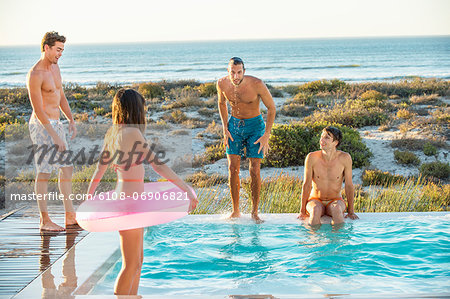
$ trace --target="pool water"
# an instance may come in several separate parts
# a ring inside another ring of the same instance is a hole
[[[247,219],[232,221],[224,219],[220,215],[190,216],[178,221],[148,228],[145,233],[144,258],[139,294],[182,295],[279,294],[351,294],[398,293],[405,294],[450,292],[450,213],[436,213],[432,215],[391,213],[387,214],[360,214],[361,220],[349,221],[339,228],[324,223],[318,230],[306,227],[291,214],[280,214],[264,215],[265,223],[257,225]],[[111,294],[121,263],[119,259],[89,294]]]

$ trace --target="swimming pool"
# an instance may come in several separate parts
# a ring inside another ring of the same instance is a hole
[[[232,221],[221,219],[221,215],[190,216],[178,221],[149,228],[145,231],[144,258],[139,294],[164,295],[219,295],[242,294],[302,295],[307,294],[418,294],[428,293],[441,294],[450,292],[450,213],[368,213],[359,215],[362,219],[355,221],[348,220],[340,229],[324,223],[319,229],[312,229],[304,226],[296,219],[294,214],[264,214],[265,223],[258,225],[247,219]],[[90,295],[111,294],[121,263],[116,254],[112,265],[89,293]]]

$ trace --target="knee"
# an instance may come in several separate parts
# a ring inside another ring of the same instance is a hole
[[[309,210],[310,214],[316,216],[321,216],[322,211],[322,207],[316,205],[312,207]]]
[[[343,210],[341,206],[337,204],[332,204],[330,207],[330,211],[332,215],[342,215],[344,211]]]
[[[48,181],[50,177],[50,173],[38,173],[36,177],[36,180],[37,182]]]
[[[252,163],[251,161],[249,168],[249,170],[251,177],[255,178],[259,177],[260,173],[260,163]]]
[[[250,167],[249,172],[250,172],[250,176],[255,179],[255,178],[259,178],[260,174],[260,168],[258,167]]]
[[[142,265],[143,261],[143,257],[135,259],[131,260],[128,260],[125,264],[124,262],[124,267],[125,271],[133,272],[133,273],[141,270]]]
[[[230,163],[228,167],[229,173],[231,178],[232,175],[239,175],[240,167],[239,169],[239,164],[231,163]]]
[[[73,171],[73,167],[63,167],[65,168],[60,168],[60,175],[65,178],[71,178]]]

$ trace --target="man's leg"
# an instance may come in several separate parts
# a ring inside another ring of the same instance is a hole
[[[345,204],[342,200],[336,200],[328,205],[326,209],[327,216],[328,215],[332,217],[331,225],[332,224],[339,224],[344,222],[344,218]]]
[[[40,213],[40,229],[50,231],[63,231],[64,228],[52,222],[49,216],[47,207],[47,203],[44,197],[48,191],[48,181],[50,177],[50,173],[38,173],[36,177],[35,184],[35,191],[36,195],[39,195],[41,199],[36,202],[38,202],[38,206]]]
[[[240,159],[241,159],[239,155],[235,155],[229,154],[227,156],[228,160],[229,180],[230,192],[231,190],[232,206],[233,210],[230,218],[235,218],[240,217],[239,201],[240,183],[239,173],[240,167]]]
[[[74,225],[78,223],[75,218],[76,214],[74,210],[72,202],[69,197],[72,192],[72,177],[73,167],[62,167],[59,171],[59,178],[58,182],[60,191],[64,196],[64,202],[63,200],[65,211],[65,223],[66,227],[70,225]]]
[[[307,204],[306,209],[309,214],[309,219],[308,224],[312,226],[321,224],[321,217],[325,212],[325,208],[323,204],[318,200],[312,199],[314,200],[310,200]]]
[[[261,160],[260,158],[249,158],[250,161],[249,168],[251,182],[252,198],[252,219],[253,219],[258,223],[264,222],[259,218],[258,213],[258,208],[260,196],[261,184],[260,168]]]

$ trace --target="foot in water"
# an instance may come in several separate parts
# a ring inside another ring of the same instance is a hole
[[[241,217],[241,213],[238,211],[233,211],[232,214],[227,218],[232,219],[239,218]]]
[[[259,217],[257,213],[252,213],[252,216],[251,216],[253,220],[254,220],[256,224],[259,224],[264,222],[265,221],[260,218]]]

